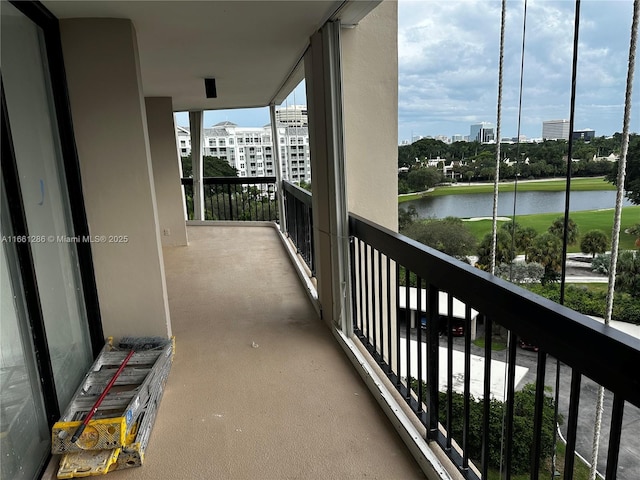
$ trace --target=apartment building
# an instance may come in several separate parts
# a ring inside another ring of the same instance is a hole
[[[569,121],[565,119],[555,120],[543,121],[542,130],[542,140],[569,140]]]
[[[223,121],[210,128],[203,128],[202,147],[203,155],[214,156],[224,160],[237,169],[239,177],[275,176],[275,168],[271,125],[255,128],[239,126],[231,122]],[[278,123],[278,139],[282,178],[297,183],[311,181],[311,171],[308,127]],[[178,126],[176,130],[178,147],[181,156],[191,155],[191,136],[189,128]],[[300,124],[304,123],[302,114],[296,116]],[[302,110],[302,106],[293,111],[298,115]],[[279,113],[283,110],[276,110],[276,119]],[[306,118],[306,106],[304,112]],[[290,123],[296,123],[292,119]]]

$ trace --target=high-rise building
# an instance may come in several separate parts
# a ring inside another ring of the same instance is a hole
[[[591,129],[583,129],[581,130],[574,130],[572,134],[572,138],[575,140],[578,139],[583,140],[588,142],[589,141],[593,140],[595,137],[595,130]]]
[[[495,140],[494,128],[492,124],[488,122],[482,122],[471,125],[470,129],[469,142],[477,141],[481,143],[489,143]]]
[[[202,149],[203,155],[214,156],[226,161],[233,167],[238,170],[238,176],[243,177],[274,176],[275,170],[271,125],[266,125],[262,127],[240,127],[234,123],[226,121],[217,124],[210,128],[203,129],[203,142]],[[278,125],[280,158],[283,178],[297,183],[301,181],[310,182],[311,176],[308,127]],[[189,128],[178,126],[177,130],[178,148],[181,156],[188,156],[191,152],[191,140]]]
[[[277,109],[275,113],[277,123],[287,126],[302,127],[308,127],[308,122],[307,105],[293,105]]]
[[[542,132],[542,136],[543,140],[569,140],[569,121],[564,119],[556,120],[543,121]]]

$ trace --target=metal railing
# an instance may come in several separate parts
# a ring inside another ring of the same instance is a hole
[[[296,247],[297,251],[304,260],[315,277],[316,271],[314,248],[313,227],[312,197],[311,193],[285,180],[282,182],[283,188],[283,199],[285,211],[286,222],[286,231],[292,241]]]
[[[487,479],[494,468],[507,478],[526,471],[532,479],[549,478],[563,468],[565,478],[573,478],[576,444],[586,435],[590,455],[592,433],[578,432],[578,416],[592,426],[595,412],[586,399],[598,384],[608,389],[609,440],[601,442],[607,457],[601,460],[608,480],[632,468],[618,469],[619,457],[621,446],[623,411],[626,425],[640,418],[640,378],[636,367],[640,364],[640,340],[527,291],[353,214],[350,218],[352,303],[354,333],[365,346],[426,428],[428,439],[437,441],[467,479]],[[563,413],[566,445],[557,450],[556,423],[562,423]],[[491,347],[498,331],[506,341],[505,352],[494,352]],[[484,332],[484,347],[471,344],[476,329]],[[555,381],[562,377],[571,377],[567,382]],[[555,453],[563,449],[564,461]]]
[[[252,221],[278,221],[278,212],[276,194],[276,177],[204,177],[203,184],[205,220]],[[188,219],[194,219],[193,192],[193,178],[182,178],[181,183],[184,187]]]

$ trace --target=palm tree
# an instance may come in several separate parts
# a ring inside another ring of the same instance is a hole
[[[552,225],[548,228],[548,232],[554,235],[560,239],[562,239],[564,234],[564,217],[559,217],[553,221]],[[574,245],[577,241],[579,234],[579,230],[577,224],[570,217],[568,220],[568,232],[567,241],[568,245]]]

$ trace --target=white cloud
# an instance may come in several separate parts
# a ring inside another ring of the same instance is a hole
[[[413,134],[428,135],[468,133],[470,123],[481,121],[496,122],[500,20],[500,1],[409,1],[399,2],[399,139],[408,139]],[[594,128],[597,134],[610,134],[621,129],[632,9],[632,0],[607,1],[582,1],[580,27],[576,111],[576,128]],[[522,132],[531,137],[540,136],[542,120],[569,117],[573,46],[574,1],[528,1],[527,14],[523,101]],[[522,37],[523,1],[508,1],[505,38],[503,105],[503,136],[516,135]],[[640,131],[639,100],[633,111],[632,131]]]

